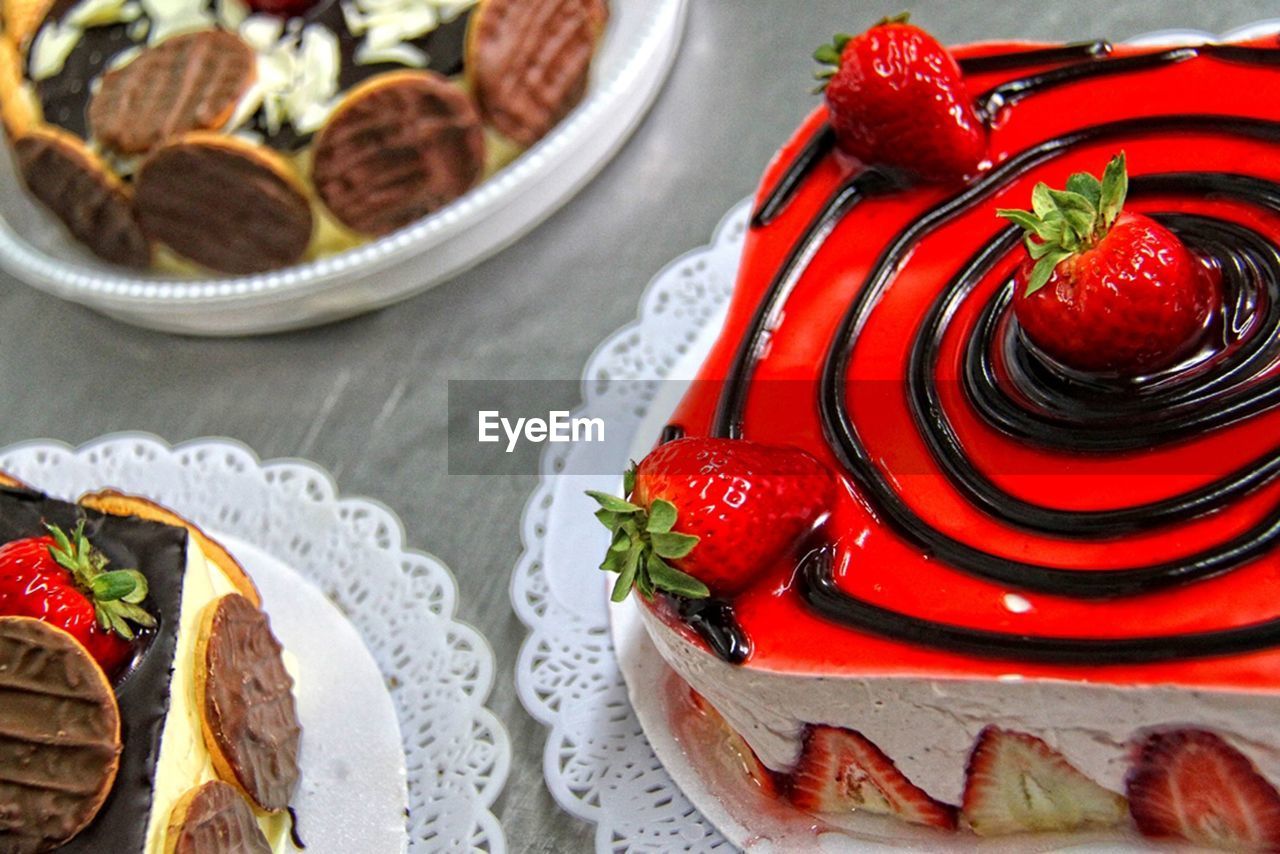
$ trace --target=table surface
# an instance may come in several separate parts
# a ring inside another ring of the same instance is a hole
[[[448,379],[576,379],[593,347],[634,316],[639,296],[653,273],[678,254],[705,243],[724,212],[751,191],[771,153],[815,102],[809,93],[810,52],[837,30],[854,31],[905,6],[942,40],[1120,38],[1155,29],[1187,26],[1218,32],[1274,14],[1274,3],[1189,0],[1077,0],[1071,3],[921,0],[883,4],[830,0],[692,0],[686,37],[667,86],[633,139],[580,195],[516,246],[448,284],[384,311],[320,329],[245,341],[184,339],[134,329],[0,278],[0,445],[46,436],[77,444],[114,430],[146,430],[173,442],[219,434],[240,439],[265,458],[292,456],[311,459],[332,472],[344,493],[380,498],[402,516],[413,545],[436,553],[459,578],[461,617],[484,631],[496,651],[498,680],[489,704],[510,730],[515,755],[510,780],[496,807],[513,852],[590,851],[593,829],[560,811],[541,782],[543,730],[520,706],[511,677],[524,629],[508,605],[508,578],[519,551],[518,520],[534,478],[447,474],[446,397]],[[548,389],[568,389],[569,384],[533,383],[525,412],[572,407],[576,399],[548,400]]]

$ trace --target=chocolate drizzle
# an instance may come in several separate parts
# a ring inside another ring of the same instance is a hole
[[[1008,321],[1009,283],[985,307],[966,348],[963,378],[965,394],[986,424],[1029,443],[1074,453],[1100,453],[1161,445],[1280,406],[1280,378],[1258,379],[1280,354],[1280,251],[1259,233],[1214,217],[1178,213],[1159,216],[1199,254],[1213,258],[1222,272],[1226,306],[1214,329],[1214,344],[1175,371],[1125,384],[1070,376],[1037,356]],[[931,526],[901,498],[864,445],[844,391],[853,351],[882,294],[920,241],[1030,170],[1079,145],[1143,135],[1195,132],[1280,142],[1280,123],[1219,114],[1135,118],[1082,128],[1019,152],[913,222],[889,242],[839,324],[823,367],[818,396],[822,425],[832,451],[876,514],[906,540],[955,570],[1017,589],[1085,600],[1132,596],[1168,589],[1229,572],[1271,551],[1280,539],[1280,507],[1229,541],[1188,557],[1141,566],[1083,572],[1009,559],[960,541]],[[1015,229],[1005,229],[979,250],[934,301],[913,343],[906,378],[911,415],[941,470],[964,497],[995,518],[1040,533],[1090,540],[1149,529],[1213,513],[1275,480],[1280,471],[1280,446],[1205,487],[1158,502],[1113,510],[1072,512],[1031,504],[999,490],[969,459],[941,404],[935,377],[942,337],[959,305],[1018,243]],[[834,546],[814,551],[802,563],[797,590],[811,609],[830,620],[904,641],[979,656],[1056,663],[1139,663],[1232,654],[1280,646],[1280,619],[1217,631],[1131,638],[1049,637],[1002,633],[946,624],[872,605],[838,587]],[[868,169],[838,186],[785,257],[748,325],[725,382],[713,423],[713,434],[741,438],[747,396],[766,335],[816,251],[861,198],[894,189],[890,178]],[[1204,55],[1228,61],[1273,65],[1280,62],[1280,50],[1209,45],[1111,59],[1105,42],[1038,53],[1034,51],[967,60],[967,70],[1012,68],[1019,55],[1031,66],[1077,57],[1085,61],[1005,82],[977,99],[988,118],[1020,99],[1086,79],[1158,68]],[[1133,195],[1221,198],[1280,213],[1280,185],[1249,176],[1220,173],[1146,175],[1131,182]],[[763,203],[755,227],[766,225],[820,161],[812,139]],[[734,627],[731,614],[712,613],[720,633]]]
[[[114,788],[94,821],[59,851],[71,854],[98,852],[144,852],[146,845],[145,834],[152,801],[152,790],[162,728],[169,708],[169,686],[177,640],[178,620],[184,578],[187,535],[185,530],[132,518],[107,516],[24,489],[0,487],[0,543],[44,534],[44,521],[71,530],[80,518],[86,518],[86,534],[116,567],[136,567],[147,577],[149,590],[147,606],[158,618],[159,625],[145,652],[126,678],[115,687],[120,711],[123,751]]]
[[[695,600],[671,597],[681,618],[690,625],[719,657],[732,664],[741,664],[749,657],[751,648],[750,640],[737,621],[731,604],[719,599],[701,599]]]

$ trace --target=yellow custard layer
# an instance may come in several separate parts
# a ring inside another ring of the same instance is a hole
[[[153,789],[152,807],[147,830],[147,854],[163,854],[168,821],[174,804],[189,790],[203,783],[218,779],[203,738],[201,720],[195,697],[196,645],[201,613],[206,605],[223,596],[237,591],[233,583],[217,565],[207,560],[194,540],[189,540],[173,672],[170,690],[170,707],[163,730]],[[273,851],[279,853],[296,851],[289,834],[289,816],[285,813],[271,815],[258,813],[258,821]],[[286,663],[297,681],[296,670],[286,653]]]

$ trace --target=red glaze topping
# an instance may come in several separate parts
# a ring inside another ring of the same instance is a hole
[[[1280,559],[1272,544],[1280,527],[1280,411],[1280,306],[1280,116],[1274,101],[1257,97],[1280,76],[1276,40],[1243,45],[1179,49],[981,45],[955,51],[989,132],[991,168],[964,188],[904,185],[861,168],[832,145],[825,106],[814,111],[764,175],[757,219],[747,238],[737,291],[722,335],[674,420],[688,435],[722,435],[802,448],[846,477],[826,528],[831,545],[800,564],[781,559],[766,582],[734,598],[731,614],[751,643],[750,666],[794,672],[976,677],[1008,675],[1270,690],[1280,681]],[[1132,186],[1126,208],[1161,221],[1222,279],[1225,299],[1202,351],[1161,375],[1119,384],[1090,384],[1044,369],[1010,333],[1009,295],[1024,254],[1017,231],[996,217],[995,209],[1025,207],[1037,182],[1060,187],[1073,172],[1095,171],[1122,149],[1127,152]]]

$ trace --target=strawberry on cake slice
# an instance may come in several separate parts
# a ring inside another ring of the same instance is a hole
[[[1280,218],[1280,104],[1257,95],[1280,85],[1280,39],[1178,46],[980,44],[949,50],[901,16],[818,49],[825,98],[765,172],[726,326],[656,448],[625,477],[623,496],[595,495],[613,539],[601,569],[618,573],[613,598],[634,597],[657,650],[699,697],[690,708],[733,734],[717,740],[756,788],[803,814],[846,827],[861,814],[885,814],[948,839],[1046,834],[1191,842],[1231,850],[1280,850]]]

